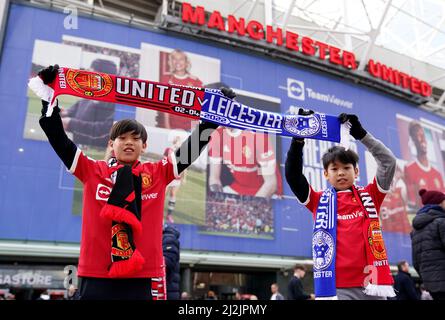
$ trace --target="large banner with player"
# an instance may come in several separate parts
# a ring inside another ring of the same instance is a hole
[[[77,29],[64,29],[65,14],[13,4],[10,11],[0,66],[0,104],[2,108],[0,144],[2,151],[0,185],[0,239],[79,243],[81,229],[82,185],[68,172],[52,150],[38,124],[41,106],[38,98],[27,90],[27,81],[42,67],[57,63],[62,66],[176,85],[213,88],[229,86],[235,90],[238,102],[266,111],[284,114],[297,114],[299,106],[323,113],[337,115],[344,112],[357,114],[365,128],[392,150],[398,159],[396,174],[390,191],[382,205],[380,217],[389,259],[392,264],[404,259],[411,261],[410,223],[420,205],[417,193],[420,188],[444,190],[445,160],[445,123],[444,119],[377,91],[317,72],[226,48],[218,47],[170,35],[79,17]],[[181,232],[181,249],[263,254],[311,258],[312,217],[309,211],[297,201],[284,178],[284,165],[291,138],[251,131],[220,127],[215,138],[195,163],[167,187],[164,212],[165,222],[174,224]],[[108,131],[114,121],[132,117],[145,125],[149,135],[147,152],[142,156],[142,161],[156,161],[176,150],[196,125],[192,120],[174,115],[116,104],[64,96],[59,99],[63,124],[70,138],[89,156],[95,159],[107,159]],[[320,157],[334,142],[307,139],[304,151],[304,173],[315,190],[327,188]],[[360,156],[358,184],[365,185],[375,177],[376,164],[372,157],[358,141],[350,145]],[[106,193],[98,189],[97,197],[107,197]],[[52,28],[40,27],[43,21]],[[156,201],[154,193],[147,201]]]

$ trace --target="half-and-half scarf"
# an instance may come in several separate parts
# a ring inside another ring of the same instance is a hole
[[[247,129],[286,136],[291,136],[338,142],[342,139],[348,141],[349,128],[340,124],[339,117],[320,113],[315,113],[307,116],[283,114],[261,110],[261,105],[256,108],[251,107],[225,97],[221,91],[217,89],[202,88],[173,85],[95,72],[60,67],[54,81],[50,85],[45,85],[40,77],[35,77],[30,80],[28,85],[41,99],[50,102],[46,116],[51,115],[56,98],[60,95],[70,95],[90,99],[128,105],[169,113],[197,120],[201,119],[210,122],[223,126],[241,129]],[[347,146],[347,142],[341,143]]]
[[[314,271],[314,286],[316,299],[337,299],[336,290],[336,250],[337,228],[337,191],[332,187],[325,190],[321,195],[317,209],[314,224],[312,239],[313,271]],[[352,186],[353,195],[361,205],[365,213],[362,233],[366,244],[365,247],[367,264],[363,271],[366,275],[364,283],[364,293],[371,296],[394,297],[395,293],[392,286],[393,280],[389,267],[383,238],[376,207],[369,193],[362,187],[358,187]]]

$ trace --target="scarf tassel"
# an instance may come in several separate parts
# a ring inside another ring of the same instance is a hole
[[[129,259],[113,262],[108,274],[111,278],[118,278],[127,277],[132,275],[142,270],[145,260],[137,248]]]
[[[100,217],[114,221],[127,224],[131,227],[133,232],[135,236],[141,234],[142,230],[142,225],[140,221],[136,218],[134,214],[124,208],[118,207],[107,203],[102,209],[100,213]]]
[[[328,297],[316,297],[315,300],[338,300],[338,296],[330,296]]]
[[[369,283],[365,288],[364,291],[365,294],[371,296],[391,297],[395,297],[396,295],[394,290],[392,286],[390,285],[377,285]]]

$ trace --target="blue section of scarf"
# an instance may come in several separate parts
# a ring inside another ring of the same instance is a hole
[[[314,288],[316,297],[332,297],[336,296],[336,277],[335,268],[336,260],[337,202],[337,194],[334,188],[332,187],[323,192],[320,198],[315,218],[313,231],[312,242],[313,267],[314,275]]]
[[[222,94],[219,90],[205,88],[205,95],[200,115],[201,119],[221,125],[245,130],[247,129],[287,136],[294,136],[298,137],[339,142],[341,137],[340,122],[337,116],[333,116],[322,113],[315,113],[307,116],[301,115],[284,115],[277,113],[256,109],[242,104],[234,100],[229,99]]]

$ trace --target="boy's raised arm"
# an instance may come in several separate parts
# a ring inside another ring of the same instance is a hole
[[[49,103],[43,100],[42,101],[42,105],[41,116],[39,120],[39,124],[46,135],[51,145],[59,157],[63,162],[67,168],[71,168],[75,158],[77,147],[66,135],[60,115],[60,108],[56,105],[49,116],[47,113]],[[39,74],[45,85],[51,83],[55,79],[59,67],[56,65],[54,66],[50,66],[40,71]]]
[[[39,121],[40,126],[46,135],[52,147],[55,151],[67,168],[71,168],[75,158],[77,147],[67,136],[64,130],[61,118],[59,114],[60,110],[58,106],[54,107],[54,109],[51,116],[46,116],[46,111],[48,107],[48,102],[42,100],[42,115]]]
[[[382,190],[379,191],[388,191],[394,176],[396,165],[396,159],[393,153],[381,141],[377,139],[364,129],[361,124],[356,115],[343,113],[339,116],[342,123],[348,121],[351,123],[350,134],[357,140],[361,141],[372,155],[377,163],[377,168],[376,177],[378,185]]]
[[[301,203],[305,204],[308,200],[310,189],[309,183],[303,173],[303,155],[304,139],[294,137],[289,148],[285,164],[285,176],[288,183],[291,189],[295,195]],[[312,110],[305,110],[300,108],[298,112],[299,115],[309,115],[315,112]]]
[[[182,172],[194,162],[198,158],[202,151],[209,142],[210,141],[210,137],[213,132],[219,126],[216,124],[202,121],[193,131],[188,138],[175,153],[178,172],[179,175]],[[221,90],[226,97],[233,100],[236,96],[235,92],[230,88],[223,87]]]
[[[219,125],[208,122],[201,122],[193,131],[191,134],[175,153],[178,172],[179,175],[182,172],[192,164],[199,156],[210,140],[210,137],[212,133]]]
[[[285,176],[288,183],[291,189],[295,195],[301,203],[305,203],[308,199],[310,189],[309,184],[306,178],[303,173],[303,155],[304,139],[300,139],[294,137],[289,148],[285,164]]]

